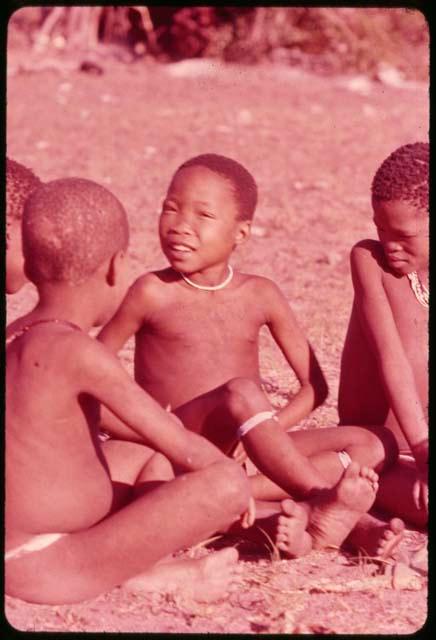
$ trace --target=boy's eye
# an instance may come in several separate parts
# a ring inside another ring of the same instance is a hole
[[[201,211],[197,213],[199,214],[198,215],[203,218],[209,218],[211,219],[215,216],[209,212],[205,211]]]
[[[176,213],[177,211],[176,207],[173,205],[163,205],[162,209],[162,213]]]

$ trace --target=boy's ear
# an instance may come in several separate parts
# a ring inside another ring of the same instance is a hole
[[[124,261],[126,257],[126,252],[123,250],[119,250],[110,259],[106,275],[106,280],[109,286],[114,286],[117,284],[120,274],[122,266],[122,261]]]
[[[237,245],[241,244],[250,237],[251,231],[251,220],[243,220],[238,223],[238,226],[235,240],[235,244]]]

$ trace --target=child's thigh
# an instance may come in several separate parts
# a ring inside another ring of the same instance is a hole
[[[374,436],[371,431],[363,427],[347,426],[335,426],[304,430],[299,430],[288,432],[288,434],[301,453],[308,456],[327,451],[341,451],[352,446],[370,446],[374,441]]]
[[[131,490],[144,467],[156,451],[144,445],[127,441],[115,440],[110,439],[102,443],[102,450],[107,463],[114,490],[114,501],[112,507],[114,509],[120,508],[130,496]]]
[[[403,518],[407,523],[419,528],[426,528],[428,521],[428,517],[424,510],[416,507],[413,497],[413,487],[418,477],[415,463],[412,461],[404,460],[400,458],[396,463],[379,477],[379,487],[376,499],[375,506],[377,509],[385,512],[391,516]]]
[[[223,450],[233,442],[237,425],[228,408],[228,400],[227,385],[223,385],[215,389],[198,397],[179,407],[173,411],[188,429],[201,434]]]

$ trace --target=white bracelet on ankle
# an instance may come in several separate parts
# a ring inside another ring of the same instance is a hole
[[[238,428],[237,433],[238,438],[240,439],[244,436],[251,430],[266,420],[273,419],[278,422],[278,419],[274,411],[264,411],[256,414],[247,420]]]

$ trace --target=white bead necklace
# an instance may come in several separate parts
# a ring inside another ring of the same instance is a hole
[[[182,273],[178,272],[179,274],[187,284],[199,290],[212,291],[220,290],[226,287],[231,281],[233,277],[234,273],[233,268],[228,264],[228,274],[224,281],[217,285],[210,286],[204,285],[200,285],[194,282]]]
[[[413,272],[409,273],[408,272],[407,276],[410,282],[412,290],[416,298],[420,304],[427,308],[429,307],[429,290],[420,280],[418,275],[416,271]]]

